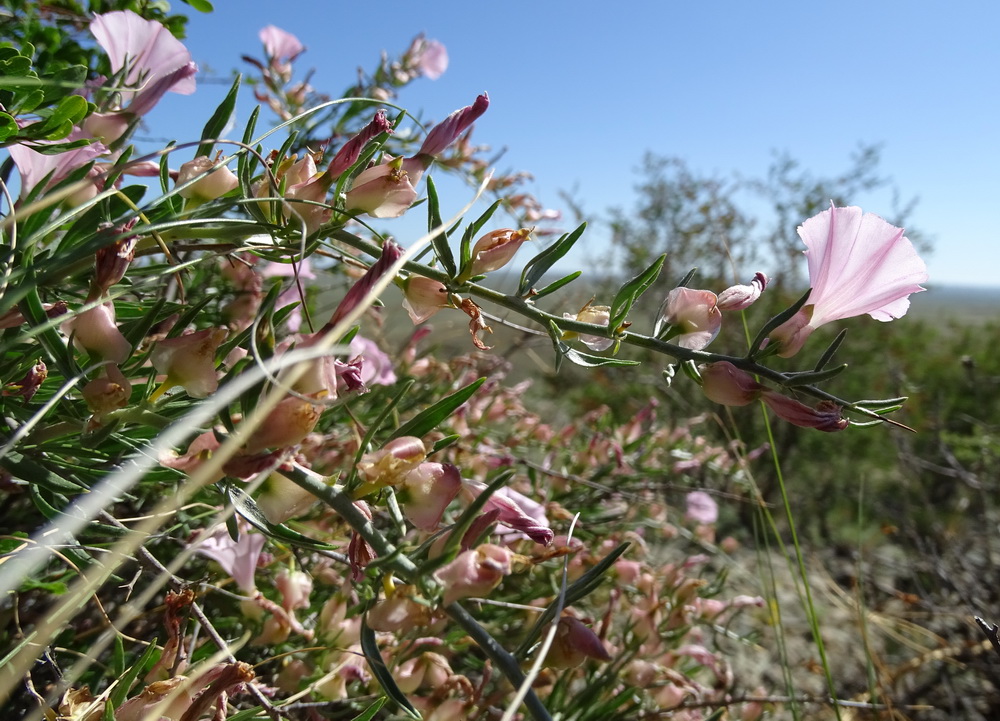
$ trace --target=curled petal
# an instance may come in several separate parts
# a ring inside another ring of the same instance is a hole
[[[717,307],[722,311],[745,310],[758,299],[768,283],[768,278],[763,272],[757,272],[749,284],[731,286],[718,295]]]

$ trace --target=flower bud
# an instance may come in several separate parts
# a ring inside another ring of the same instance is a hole
[[[115,323],[115,311],[113,302],[107,302],[79,313],[62,325],[63,332],[73,337],[76,346],[95,356],[120,364],[127,360],[131,352],[132,348]]]
[[[382,133],[392,133],[392,127],[386,116],[385,111],[380,109],[376,113],[372,121],[356,135],[345,143],[338,151],[334,157],[327,171],[327,175],[332,179],[339,178],[341,174],[353,165],[359,158],[361,151],[368,142]]]
[[[574,617],[564,616],[559,620],[555,636],[546,658],[546,667],[563,669],[575,667],[582,664],[587,658],[591,658],[602,661],[610,661],[611,657],[603,643],[593,630]]]
[[[20,380],[14,381],[6,384],[4,389],[2,395],[6,397],[13,396],[21,396],[26,404],[32,398],[47,377],[47,367],[43,360],[39,359],[27,372]]]
[[[110,287],[121,281],[134,257],[138,239],[135,235],[117,240],[97,251],[95,255],[95,274],[94,285],[100,293],[107,293]],[[111,232],[128,232],[134,226],[137,219],[133,219],[120,228]]]
[[[425,155],[434,156],[440,154],[471,126],[473,122],[485,113],[489,106],[489,98],[486,92],[478,96],[473,104],[460,109],[453,112],[443,121],[432,128],[421,147],[418,155]]]
[[[228,167],[224,166],[216,168],[219,160],[213,161],[205,156],[199,156],[181,165],[178,174],[176,182],[178,186],[198,178],[193,184],[179,191],[181,197],[202,203],[214,200],[235,189],[239,184],[238,178]]]
[[[513,230],[509,228],[490,232],[479,239],[474,246],[471,253],[471,265],[468,271],[468,276],[475,276],[496,270],[504,266],[512,259],[521,245],[530,235],[530,229]]]
[[[753,380],[752,376],[726,361],[717,362],[700,366],[699,370],[702,380],[702,389],[706,397],[714,402],[728,406],[745,406],[757,399],[765,387]]]

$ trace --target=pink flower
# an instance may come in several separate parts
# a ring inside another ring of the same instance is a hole
[[[215,365],[215,354],[219,346],[227,335],[227,330],[220,328],[213,328],[162,340],[157,343],[149,358],[157,371],[166,375],[164,383],[150,398],[154,400],[167,390],[178,385],[183,386],[189,395],[194,398],[205,398],[219,388]]]
[[[451,305],[446,287],[441,282],[421,276],[412,275],[403,282],[403,289],[404,297],[402,305],[407,311],[412,321],[415,325],[426,321],[441,309]]]
[[[273,25],[269,25],[259,30],[259,38],[264,46],[265,52],[269,59],[281,63],[288,63],[292,61],[306,49],[296,36]]]
[[[196,182],[178,192],[181,197],[203,203],[214,200],[238,187],[239,182],[235,174],[226,166],[215,168],[219,161],[214,161],[205,156],[199,156],[181,165],[177,176],[176,185],[181,185],[197,178]]]
[[[484,595],[498,586],[504,576],[511,572],[511,553],[507,549],[489,544],[484,544],[475,549],[469,550],[460,554],[450,563],[435,572],[435,577],[444,585],[444,595],[443,600],[446,605],[463,598]]]
[[[48,177],[45,188],[53,186],[75,170],[93,161],[109,152],[107,147],[101,143],[97,142],[76,149],[54,154],[46,154],[38,152],[22,144],[11,145],[7,149],[20,175],[21,181],[21,197],[25,197],[33,188]],[[72,135],[67,139],[74,139]]]
[[[361,368],[361,381],[366,385],[393,385],[397,380],[391,360],[387,354],[373,341],[360,335],[356,335],[352,340],[349,346],[351,355],[355,358],[360,358],[363,362]]]
[[[402,161],[398,158],[394,161],[389,161],[365,170],[356,177],[352,187],[346,194],[345,210],[363,212],[375,218],[392,218],[402,216],[416,199],[417,193],[406,171],[402,166]]]
[[[426,39],[422,34],[415,38],[404,56],[404,61],[406,65],[411,67],[418,73],[432,80],[438,79],[447,69],[449,60],[446,48],[443,44],[436,40]]]
[[[403,482],[407,474],[419,467],[426,459],[427,450],[420,438],[404,436],[389,441],[380,450],[363,455],[357,466],[359,477],[369,484],[377,486],[390,485],[397,485]]]
[[[220,524],[212,534],[202,540],[196,547],[197,552],[214,560],[236,581],[241,590],[248,593],[255,591],[255,573],[260,555],[266,540],[262,534],[241,530],[238,541],[233,540],[225,524]]]
[[[314,428],[322,412],[322,407],[295,396],[288,396],[278,403],[268,416],[246,441],[244,448],[247,454],[256,454],[266,449],[285,448],[299,444]]]
[[[433,462],[424,462],[405,476],[397,492],[400,504],[406,518],[420,530],[431,531],[437,529],[446,508],[457,495],[462,486],[462,481],[458,468],[453,465]]]
[[[718,518],[718,507],[715,501],[709,494],[702,491],[694,491],[686,495],[686,517],[697,523],[704,524],[712,524],[716,522]]]
[[[717,306],[717,295],[707,290],[696,290],[680,286],[670,291],[661,311],[659,324],[673,327],[664,338],[673,341],[679,346],[694,350],[701,350],[713,341],[721,329],[722,316]]]
[[[73,336],[74,342],[78,347],[104,360],[109,360],[117,364],[123,363],[130,356],[132,348],[115,323],[115,310],[113,302],[107,302],[79,313],[62,325],[62,330],[65,334]]]
[[[928,280],[926,267],[902,229],[893,226],[874,214],[863,214],[859,207],[835,208],[831,208],[807,220],[797,230],[805,245],[812,289],[807,304],[794,317],[772,332],[770,340],[782,343],[780,356],[789,357],[797,353],[814,329],[832,321],[867,314],[879,321],[890,321],[907,313],[910,294],[924,290],[919,284]]]
[[[115,88],[127,110],[135,115],[145,115],[167,91],[190,95],[196,90],[195,76],[197,68],[185,46],[158,22],[146,20],[129,10],[96,15],[90,26],[91,32],[108,55],[114,72],[124,71],[122,85],[133,89]]]

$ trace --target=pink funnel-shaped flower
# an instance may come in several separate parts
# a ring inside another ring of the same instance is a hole
[[[153,394],[152,401],[168,389],[179,385],[184,387],[190,397],[203,399],[218,389],[218,382],[215,365],[215,355],[218,348],[227,335],[227,331],[222,328],[213,328],[159,341],[151,352],[150,359],[157,371],[166,375],[166,379],[162,387]]]
[[[446,605],[463,598],[485,595],[498,586],[505,575],[512,572],[512,559],[510,551],[504,548],[490,544],[485,544],[474,549],[462,552],[451,562],[435,572],[435,576],[445,588],[443,600]]]
[[[133,88],[119,90],[123,103],[134,115],[142,115],[149,111],[167,91],[191,95],[196,89],[195,75],[198,69],[185,46],[160,23],[146,20],[132,11],[126,10],[96,15],[90,26],[91,31],[110,59],[112,70],[116,73],[124,69],[123,85]]]
[[[108,153],[107,147],[98,142],[72,150],[55,154],[46,154],[38,152],[22,144],[14,144],[7,149],[21,177],[21,197],[26,196],[31,190],[48,176],[47,187],[57,183],[75,170]],[[75,139],[72,134],[69,139]]]
[[[829,209],[807,220],[797,230],[805,245],[812,290],[807,304],[796,315],[773,332],[770,340],[783,343],[779,355],[789,357],[797,353],[813,330],[832,321],[867,314],[879,321],[889,321],[905,315],[909,306],[908,295],[925,289],[919,285],[928,279],[926,266],[902,230],[871,213],[863,214],[859,207],[835,208]]]

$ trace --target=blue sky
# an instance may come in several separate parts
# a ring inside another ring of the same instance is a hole
[[[909,222],[935,240],[935,251],[928,259],[932,284],[1000,285],[1000,239],[991,222],[1000,189],[1000,44],[996,41],[1000,4],[985,1],[945,5],[927,2],[748,3],[742,2],[573,3],[513,0],[493,5],[453,1],[420,3],[346,3],[312,0],[215,0],[216,12],[203,16],[191,10],[187,45],[207,76],[224,78],[241,65],[240,54],[260,55],[257,31],[270,22],[297,35],[309,50],[296,62],[301,71],[316,67],[312,85],[335,93],[350,84],[358,67],[373,68],[382,49],[397,55],[418,31],[447,45],[451,66],[439,81],[418,80],[402,92],[400,103],[437,120],[487,89],[493,104],[477,125],[475,141],[506,149],[500,168],[530,171],[537,178],[530,188],[547,206],[560,207],[559,189],[572,190],[595,217],[614,206],[631,207],[643,152],[682,156],[699,172],[762,176],[777,151],[785,151],[819,176],[833,175],[847,168],[850,154],[862,143],[883,143],[881,173],[890,176],[905,198],[920,196]],[[169,96],[149,119],[152,136],[192,140],[227,88],[205,82],[193,97]],[[893,211],[889,192],[852,199],[866,210],[888,215]],[[598,255],[608,236],[600,224],[589,232],[586,249]],[[240,128],[253,102],[248,91],[237,110]],[[466,198],[450,194],[447,200],[456,210]]]

